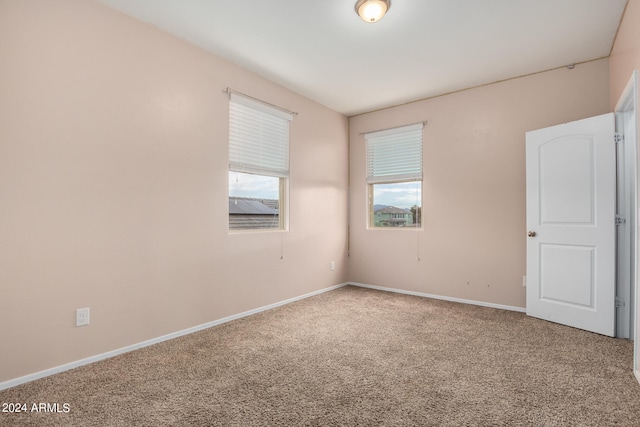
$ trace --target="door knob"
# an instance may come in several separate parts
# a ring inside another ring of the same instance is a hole
[[[528,231],[527,236],[530,237],[534,237],[538,234],[534,231]]]

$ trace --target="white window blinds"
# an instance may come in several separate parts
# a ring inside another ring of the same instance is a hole
[[[364,134],[366,142],[367,174],[367,182],[371,184],[385,182],[416,181],[422,181],[422,137],[423,123]]]
[[[229,168],[234,171],[261,175],[288,178],[289,173],[289,125],[294,115],[262,103],[236,94],[231,92],[229,107],[230,114],[229,123]]]

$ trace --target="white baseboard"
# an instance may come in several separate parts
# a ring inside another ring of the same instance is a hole
[[[179,331],[148,340],[111,351],[48,369],[0,383],[0,391],[6,389],[25,383],[49,376],[82,366],[96,362],[165,341],[212,327],[241,318],[249,316],[307,298],[340,288],[350,283],[343,283],[330,287],[326,288],[303,295],[251,310],[237,314]]]
[[[460,303],[495,308],[505,310],[521,312],[526,312],[525,308],[478,301],[457,298],[411,291],[393,288],[390,288],[353,282],[349,282],[346,284],[361,287],[384,291],[416,296],[435,299],[443,300]]]

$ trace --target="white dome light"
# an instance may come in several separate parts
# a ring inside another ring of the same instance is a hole
[[[358,0],[355,6],[356,11],[361,18],[366,22],[370,22],[371,23],[376,22],[382,18],[390,7],[390,0]]]

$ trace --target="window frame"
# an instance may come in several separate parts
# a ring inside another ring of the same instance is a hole
[[[423,224],[414,217],[413,224],[406,226],[388,226],[376,225],[376,217],[382,217],[374,211],[376,201],[374,196],[375,186],[381,184],[390,185],[417,182],[420,186],[420,192],[416,213],[419,211],[422,220],[423,201],[423,135],[424,123],[418,123],[364,134],[365,145],[367,199],[367,229],[384,230],[416,229],[422,230]]]
[[[278,178],[278,227],[252,227],[232,228],[231,222],[232,214],[229,208],[227,225],[230,233],[285,231],[289,230],[289,189],[290,169],[289,165],[290,147],[290,124],[295,114],[270,104],[242,94],[228,90],[229,94],[229,138],[228,142],[229,158],[227,197],[230,202],[233,197],[242,198],[237,195],[231,195],[231,173],[237,173]],[[262,199],[257,195],[242,197],[249,199]]]
[[[272,177],[278,179],[278,199],[268,199],[260,197],[243,196],[231,195],[229,190],[228,198],[230,203],[234,198],[254,201],[263,199],[270,200],[277,200],[278,204],[277,213],[275,216],[277,217],[277,226],[271,227],[239,227],[231,225],[231,216],[234,215],[229,212],[229,232],[233,233],[254,232],[286,231],[289,229],[288,222],[289,215],[288,210],[288,206],[289,180],[281,177]],[[239,172],[230,170],[228,172],[229,183],[232,179],[232,175]],[[251,175],[268,177],[265,175],[261,175],[251,174]]]

